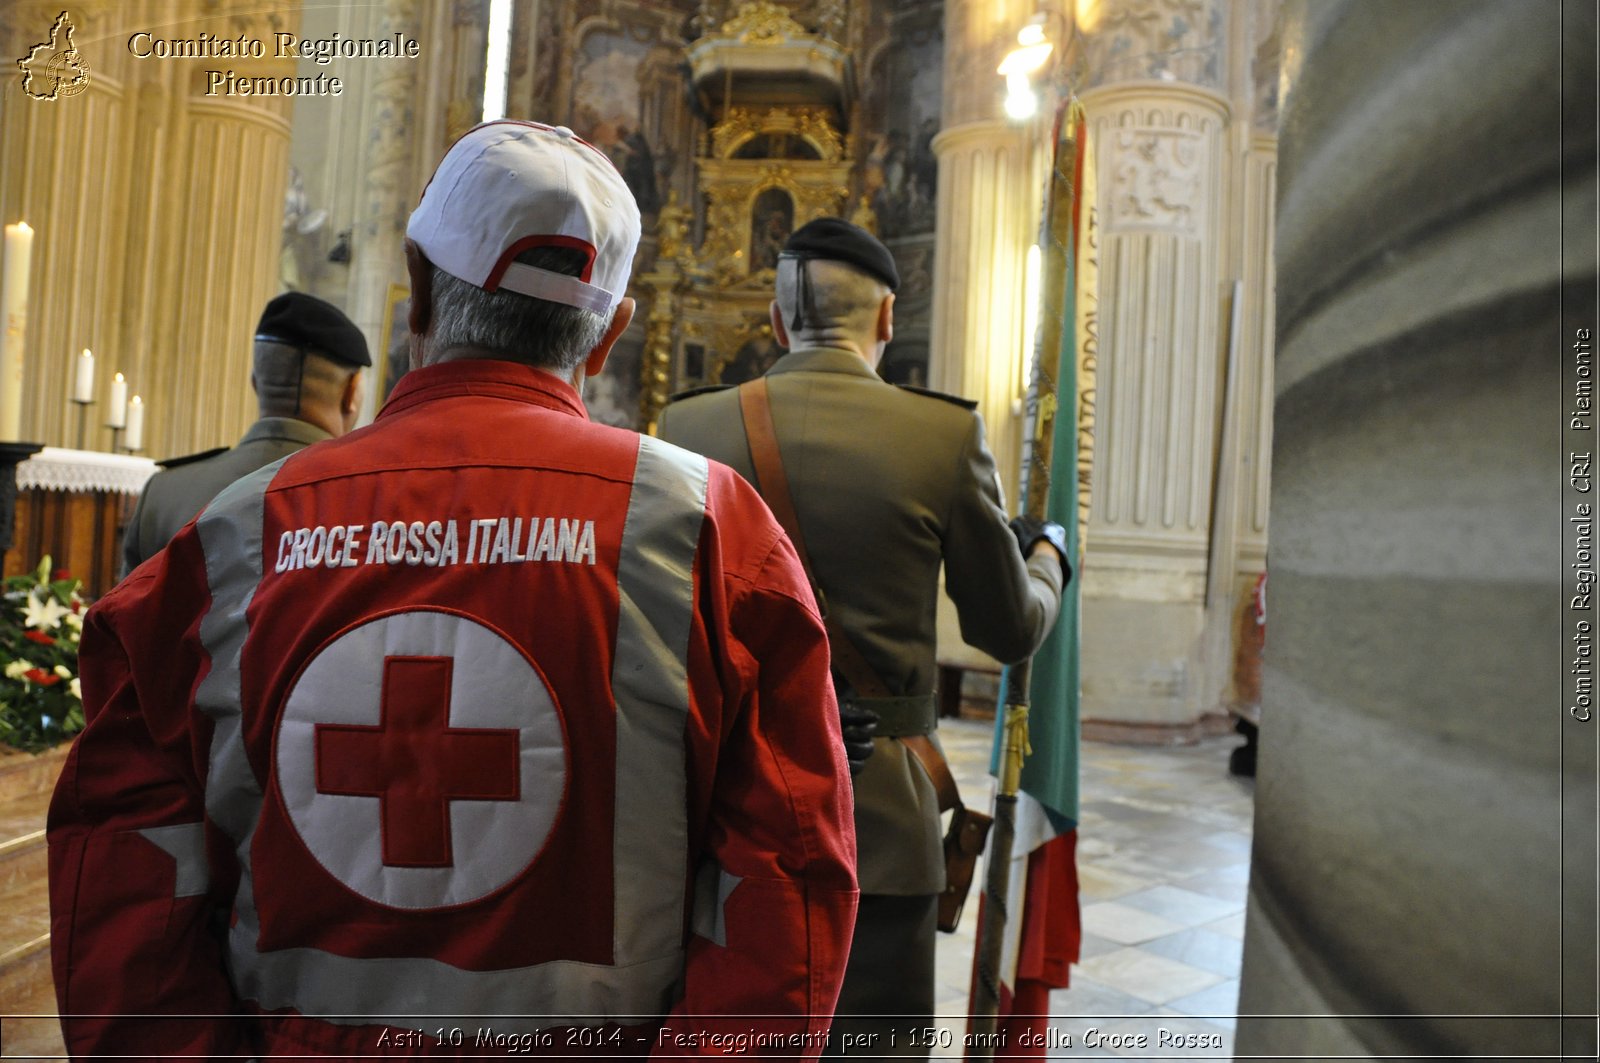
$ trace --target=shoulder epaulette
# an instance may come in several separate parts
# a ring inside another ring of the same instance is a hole
[[[957,396],[913,385],[900,384],[896,386],[904,390],[957,405],[970,411],[978,409],[978,402]]]
[[[704,394],[731,389],[736,385],[720,384],[708,384],[685,390],[672,395],[667,401],[670,403]]]
[[[193,454],[166,459],[155,463],[163,469],[171,469],[210,458],[226,452],[231,448],[224,446]]]

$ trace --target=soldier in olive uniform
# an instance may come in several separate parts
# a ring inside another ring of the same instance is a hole
[[[801,533],[825,606],[894,697],[856,700],[878,711],[877,733],[854,781],[861,901],[856,932],[834,1028],[837,1034],[877,1033],[877,1050],[899,1053],[918,1047],[913,1031],[932,1025],[936,897],[945,884],[938,803],[929,774],[899,739],[935,731],[935,624],[940,564],[966,640],[1005,662],[1023,659],[1039,645],[1054,622],[1067,572],[1064,559],[1040,527],[1008,524],[994,463],[974,404],[932,392],[887,385],[874,371],[892,332],[892,308],[898,277],[890,252],[866,231],[839,219],[819,219],[794,233],[781,256],[771,317],[775,338],[788,352],[766,373],[772,423]],[[756,482],[737,389],[707,388],[681,395],[662,413],[661,437],[721,461]],[[850,1054],[872,1054],[857,1040]],[[866,1017],[898,1015],[892,1023]]]
[[[256,328],[251,381],[259,403],[259,418],[236,445],[162,462],[163,469],[147,482],[123,538],[124,575],[163,548],[178,531],[234,480],[318,441],[343,435],[353,427],[361,405],[361,369],[372,364],[363,333],[341,312],[326,301],[292,291],[270,300]]]

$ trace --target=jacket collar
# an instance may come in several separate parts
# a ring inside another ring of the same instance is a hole
[[[881,379],[862,357],[850,350],[841,348],[819,346],[793,349],[778,359],[767,372],[771,374],[802,371],[840,373],[874,379],[881,382]]]
[[[256,422],[240,440],[240,444],[266,440],[281,440],[306,445],[332,438],[331,434],[321,428],[296,418],[286,417],[263,417]]]
[[[467,395],[491,396],[529,403],[587,420],[587,411],[577,391],[569,384],[550,373],[522,364],[499,359],[473,358],[445,362],[412,370],[401,378],[378,415],[380,419],[424,402]]]

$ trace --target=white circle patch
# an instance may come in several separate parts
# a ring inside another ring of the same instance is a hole
[[[276,773],[283,800],[296,832],[319,863],[355,893],[391,908],[421,909],[463,905],[503,887],[531,864],[548,837],[565,791],[566,771],[563,733],[550,688],[527,657],[501,635],[477,621],[453,613],[423,610],[385,615],[345,632],[320,649],[298,677],[286,701],[276,740]]]

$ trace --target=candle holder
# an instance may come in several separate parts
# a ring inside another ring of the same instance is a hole
[[[115,425],[108,422],[105,427],[110,429],[112,433],[112,440],[111,453],[117,453],[122,452],[122,440],[125,427]]]
[[[79,451],[86,449],[86,426],[88,407],[94,404],[93,398],[85,400],[74,397],[70,400],[79,408],[78,417],[77,447]]]
[[[0,553],[9,550],[12,546],[15,528],[15,513],[17,497],[16,471],[19,463],[43,449],[43,443],[3,442],[0,446]]]

